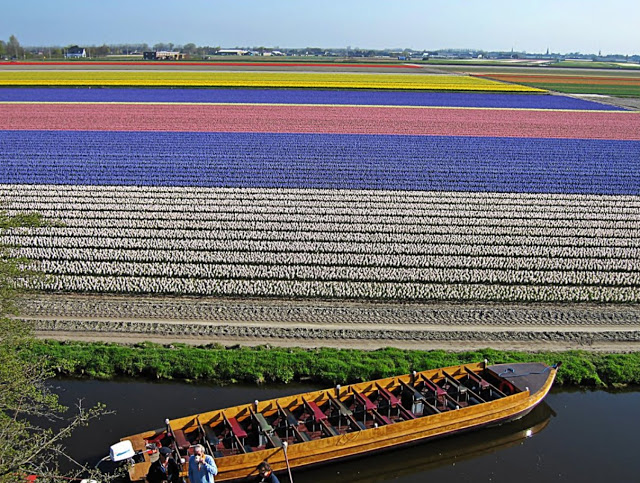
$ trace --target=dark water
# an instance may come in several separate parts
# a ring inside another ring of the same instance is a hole
[[[536,410],[521,420],[498,427],[452,437],[376,455],[301,471],[293,471],[295,483],[388,481],[405,482],[442,481],[455,482],[538,482],[549,481],[578,482],[603,481],[640,482],[640,390],[612,393],[601,391],[576,391],[554,390]],[[84,380],[65,380],[52,383],[64,404],[72,407],[79,398],[84,398],[83,406],[102,402],[117,413],[103,417],[86,428],[81,428],[67,444],[69,451],[76,459],[93,464],[108,453],[109,447],[123,436],[162,426],[165,418],[174,418],[208,410],[316,389],[301,385],[258,387],[248,386],[217,387],[139,382],[104,382]]]

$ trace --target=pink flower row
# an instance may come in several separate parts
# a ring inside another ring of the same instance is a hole
[[[0,118],[4,121],[1,129],[18,130],[178,131],[205,132],[265,132],[290,133],[381,134],[512,137],[569,138],[625,140],[640,140],[640,113],[630,112],[470,109],[328,106],[210,105],[71,104],[0,104]]]

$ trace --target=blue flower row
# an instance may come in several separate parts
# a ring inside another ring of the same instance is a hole
[[[286,89],[159,89],[128,88],[116,89],[75,88],[1,88],[0,93],[0,102],[191,102],[214,103],[264,103],[309,104],[371,105],[502,108],[519,109],[517,108],[588,110],[623,110],[619,107],[563,96],[532,94],[464,93],[393,91],[321,90]]]
[[[545,193],[622,194],[640,195],[640,142],[603,140],[380,135],[150,132],[17,131],[0,131],[0,183],[168,186],[253,187],[475,191]]]

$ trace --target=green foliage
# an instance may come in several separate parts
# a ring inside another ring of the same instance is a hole
[[[623,97],[640,97],[640,86],[628,85],[618,85],[590,84],[586,82],[583,84],[538,83],[528,82],[520,84],[534,87],[566,93],[577,94],[595,94],[616,96]]]
[[[153,379],[171,379],[194,380],[223,384],[238,382],[261,383],[275,382],[286,383],[303,380],[329,385],[353,383],[439,367],[487,360],[491,363],[499,363],[541,361],[549,364],[562,363],[557,379],[558,385],[615,386],[625,384],[640,384],[640,353],[607,355],[578,351],[539,353],[509,352],[490,349],[457,353],[441,351],[413,351],[388,348],[374,351],[323,348],[306,350],[289,348],[247,347],[228,349],[218,347],[162,346],[154,344],[140,344],[132,346],[100,343],[38,341],[29,348],[37,357],[47,357],[51,366],[60,374],[71,376],[87,376],[97,378],[111,378],[119,376],[138,377]]]
[[[65,361],[56,366],[46,355],[36,350],[37,344],[32,335],[32,327],[7,316],[15,312],[13,301],[20,292],[23,280],[37,275],[28,268],[28,260],[15,257],[9,247],[0,245],[0,483],[11,483],[24,480],[23,475],[33,474],[38,475],[38,481],[56,481],[60,476],[57,466],[59,457],[64,455],[63,440],[71,435],[74,429],[105,412],[101,405],[88,409],[79,405],[77,414],[67,419],[63,417],[66,409],[59,404],[57,396],[51,393],[46,383],[54,374],[69,370],[79,365]],[[11,217],[0,211],[0,233],[7,228],[28,228],[42,225],[42,218],[36,214],[23,214]],[[45,420],[63,422],[56,431],[38,425],[37,420]],[[68,476],[74,479],[80,475],[93,475],[93,470],[80,467]]]

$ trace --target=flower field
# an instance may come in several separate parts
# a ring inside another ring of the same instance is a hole
[[[215,103],[271,104],[367,105],[372,106],[392,105],[405,106],[498,108],[507,109],[523,109],[588,110],[621,110],[621,108],[606,104],[601,104],[565,96],[544,95],[540,96],[474,92],[470,93],[460,92],[453,96],[449,93],[429,91],[365,90],[337,90],[317,89],[313,90],[297,89],[254,89],[233,88],[202,89],[156,88],[152,89],[136,88],[101,89],[83,88],[7,88],[0,89],[0,102],[43,102],[142,103]]]
[[[0,196],[9,212],[37,211],[56,224],[31,230],[13,230],[3,237],[54,277],[39,279],[37,288],[47,291],[247,297],[432,300],[640,302],[640,114],[582,100],[542,94],[501,94],[488,82],[483,93],[398,91],[393,88],[450,90],[448,76],[332,74],[238,75],[233,86],[260,77],[261,89],[0,89]],[[61,86],[71,79],[90,79],[109,85],[122,74],[154,86],[145,73],[52,72],[37,78]],[[322,90],[267,89],[275,79],[318,82]],[[331,90],[336,76],[344,89],[376,87],[380,90]],[[11,85],[14,72],[0,72],[0,83]],[[183,82],[195,81],[198,73],[187,72]],[[169,77],[155,72],[160,84]]]
[[[637,141],[620,140],[494,137],[484,136],[423,136],[368,134],[320,134],[261,132],[172,132],[15,130],[4,132],[0,138],[0,183],[22,184],[186,186],[251,188],[378,189],[385,190],[603,194],[620,195],[640,195],[640,160]],[[625,125],[610,135],[618,137],[625,132]],[[450,128],[454,131],[465,125],[457,124]],[[55,125],[56,117],[50,117],[50,125]],[[216,125],[225,124],[217,116]],[[43,130],[47,124],[39,120]],[[632,120],[639,116],[627,115]]]
[[[0,86],[108,86],[112,87],[127,86],[154,87],[240,87],[263,88],[308,88],[331,89],[396,89],[419,90],[503,92],[546,92],[542,89],[469,76],[453,75],[380,74],[370,73],[317,73],[295,72],[237,72],[159,71],[151,72],[127,70],[121,71],[52,71],[6,70],[0,76]]]
[[[630,111],[532,110],[505,109],[386,107],[338,106],[182,104],[101,104],[83,103],[71,106],[63,104],[34,104],[12,103],[0,105],[0,117],[8,119],[13,130],[131,131],[288,133],[459,136],[469,136],[600,139],[611,140],[640,140],[640,116]]]
[[[568,93],[581,94],[594,94],[622,96],[640,97],[640,75],[636,72],[630,71],[613,75],[601,76],[542,74],[510,74],[506,73],[486,74],[479,74],[478,77],[522,84],[534,87]]]

